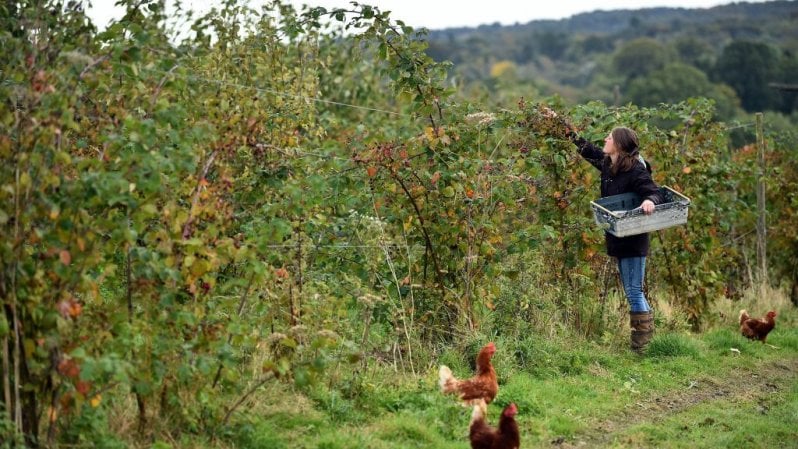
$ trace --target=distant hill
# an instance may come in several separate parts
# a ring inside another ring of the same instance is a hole
[[[469,28],[453,28],[430,31],[428,53],[438,61],[450,61],[455,65],[451,75],[461,83],[480,82],[494,90],[511,84],[524,85],[543,94],[558,93],[573,101],[596,98],[608,101],[635,102],[678,101],[679,84],[671,82],[663,71],[676,65],[676,72],[690,79],[691,95],[704,95],[716,99],[728,113],[739,103],[745,108],[763,106],[790,114],[796,107],[796,99],[761,90],[771,83],[798,83],[798,1],[770,1],[756,3],[740,2],[709,8],[652,8],[632,10],[597,11],[580,14],[561,20],[540,20],[508,26],[498,24]],[[753,102],[752,97],[765,95],[766,101]],[[657,86],[654,93],[644,91],[647,85]]]
[[[473,36],[482,36],[498,32],[502,34],[524,34],[546,32],[577,34],[589,34],[602,36],[613,35],[632,30],[638,35],[671,36],[691,31],[698,31],[707,27],[723,30],[729,38],[739,38],[746,35],[767,36],[777,42],[798,38],[798,1],[781,0],[755,3],[744,2],[734,3],[708,8],[650,8],[631,10],[600,10],[579,14],[560,20],[537,20],[522,24],[503,26],[499,24],[470,27],[449,28],[440,30],[430,30],[429,38],[431,42],[467,39]]]

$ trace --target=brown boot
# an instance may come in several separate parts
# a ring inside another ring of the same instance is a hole
[[[653,336],[654,332],[654,323],[653,314],[650,310],[649,312],[634,312],[630,313],[630,317],[631,337],[630,341],[632,350],[639,353],[642,352]]]

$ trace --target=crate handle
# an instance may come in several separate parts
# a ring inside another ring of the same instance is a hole
[[[617,218],[621,218],[621,216],[610,210],[595,202],[591,201],[591,205],[592,205],[604,213],[609,215],[617,219]]]
[[[691,199],[686,196],[683,194],[667,186],[661,186],[663,187],[684,200],[685,200],[688,205],[691,204]]]

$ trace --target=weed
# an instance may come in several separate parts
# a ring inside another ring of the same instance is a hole
[[[287,435],[283,429],[274,426],[266,422],[261,422],[256,425],[243,425],[237,428],[234,432],[237,436],[234,441],[238,447],[245,447],[255,449],[277,449],[287,447],[288,442],[284,439]]]
[[[517,376],[505,385],[503,385],[494,403],[500,410],[511,402],[515,403],[521,416],[541,416],[544,412],[544,408],[541,404],[541,386],[539,382],[528,376]]]
[[[709,347],[721,354],[733,354],[740,353],[747,351],[744,339],[738,332],[727,328],[722,328],[705,333],[702,337],[702,339]],[[740,352],[730,351],[733,348]]]
[[[515,349],[514,354],[520,369],[541,378],[548,378],[566,375],[578,375],[584,373],[592,363],[607,364],[609,359],[605,354],[601,354],[595,351],[592,343],[573,337],[578,341],[573,341],[567,344],[554,344],[551,340],[530,336],[514,344]]]
[[[768,342],[772,343],[778,347],[782,347],[786,349],[790,349],[794,351],[798,351],[798,328],[792,327],[782,326],[774,330],[768,338]]]
[[[681,356],[695,358],[699,357],[699,351],[695,342],[690,338],[682,334],[668,333],[670,334],[659,335],[654,338],[649,344],[646,351],[647,355],[654,358],[661,357],[679,357]]]
[[[120,449],[126,447],[126,443],[116,436],[108,432],[107,416],[105,412],[102,408],[94,408],[86,404],[83,408],[83,412],[77,415],[67,428],[62,438],[70,444],[81,445],[87,444],[93,447],[108,449]]]
[[[394,416],[380,424],[379,428],[375,432],[375,436],[382,440],[390,443],[390,447],[414,448],[433,447],[439,448],[452,447],[458,447],[452,442],[448,442],[439,435],[435,430],[434,426],[429,426],[427,422],[419,420],[414,414],[406,414],[402,413]],[[467,423],[463,422],[460,426],[462,437],[466,434]]]
[[[453,348],[448,348],[440,356],[438,360],[440,365],[446,365],[454,371],[452,372],[467,371],[469,368],[469,363],[465,360],[465,356],[464,352]]]

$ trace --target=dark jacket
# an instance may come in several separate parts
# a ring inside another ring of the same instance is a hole
[[[620,172],[612,176],[610,168],[610,161],[597,146],[578,136],[574,136],[572,140],[577,147],[581,156],[601,172],[601,198],[631,192],[637,193],[641,198],[650,200],[655,204],[661,204],[663,200],[658,187],[651,178],[651,170],[649,164],[641,162],[628,171]],[[647,233],[619,238],[605,232],[606,249],[609,256],[620,258],[631,257],[647,256],[649,247],[649,237]]]

